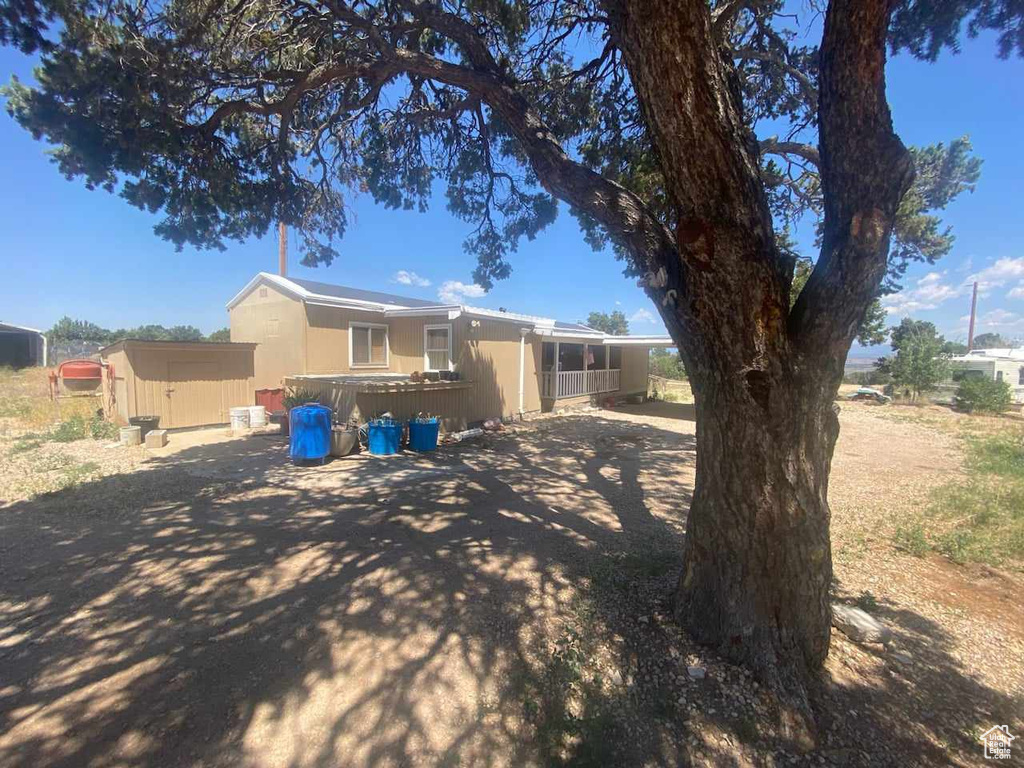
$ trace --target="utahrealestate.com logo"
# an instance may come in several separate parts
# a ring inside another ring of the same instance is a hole
[[[981,735],[980,739],[984,745],[985,759],[1006,760],[1011,757],[1011,743],[1016,737],[1010,734],[1007,724],[1000,726],[994,726]]]

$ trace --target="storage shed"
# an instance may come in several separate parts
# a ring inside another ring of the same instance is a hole
[[[160,428],[182,428],[228,423],[230,407],[254,404],[254,352],[256,343],[180,342],[123,340],[101,350],[102,360],[108,367],[104,382],[105,394],[115,413],[124,421],[137,416],[160,416]]]
[[[47,348],[46,338],[43,333],[37,329],[0,322],[0,366],[7,366],[15,368],[47,365]]]

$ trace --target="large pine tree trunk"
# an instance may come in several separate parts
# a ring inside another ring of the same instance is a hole
[[[883,277],[893,217],[913,174],[907,153],[893,132],[885,97],[884,64],[889,0],[830,0],[820,61],[820,167],[825,199],[823,247],[814,271],[792,311],[788,303],[793,264],[777,249],[762,179],[757,144],[744,119],[740,87],[733,68],[715,36],[707,3],[702,0],[605,0],[664,176],[674,218],[675,248],[657,250],[639,264],[648,293],[656,303],[686,363],[697,401],[697,476],[677,597],[677,615],[695,638],[753,669],[797,715],[808,715],[807,685],[828,654],[830,631],[829,593],[832,575],[827,490],[838,421],[833,405],[848,348]],[[794,725],[810,724],[798,716]]]
[[[709,379],[698,374],[692,377],[697,399],[697,466],[696,487],[688,519],[683,568],[677,591],[677,615],[696,640],[714,647],[724,656],[751,667],[772,688],[789,693],[791,704],[806,710],[805,683],[826,657],[829,648],[831,563],[827,490],[831,458],[839,426],[832,400],[834,386],[828,381],[798,383],[783,379],[759,384],[767,397],[761,400],[741,374],[733,380]]]

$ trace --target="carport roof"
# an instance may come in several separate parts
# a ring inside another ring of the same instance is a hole
[[[43,335],[42,331],[34,328],[16,325],[4,322],[0,322],[0,332],[19,333],[33,333]]]

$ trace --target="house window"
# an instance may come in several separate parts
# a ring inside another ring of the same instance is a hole
[[[349,327],[350,335],[350,367],[387,367],[389,355],[388,330],[386,325],[358,323],[351,323]]]
[[[609,359],[609,363],[608,367],[612,369],[622,369],[622,347],[618,346],[612,346],[608,348]]]
[[[1003,381],[1003,371],[997,371],[996,376],[996,381],[1001,382]]]
[[[451,325],[429,325],[424,327],[424,371],[447,371],[452,369],[452,352]]]
[[[1019,368],[1018,381],[1018,385],[1024,386],[1024,367]]]

